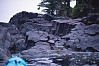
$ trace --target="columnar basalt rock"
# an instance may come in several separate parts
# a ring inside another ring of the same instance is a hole
[[[62,36],[69,33],[70,32],[72,28],[74,28],[76,24],[75,24],[71,22],[73,20],[53,20],[52,22],[53,30],[52,28],[52,33],[54,33],[54,35],[58,35]]]

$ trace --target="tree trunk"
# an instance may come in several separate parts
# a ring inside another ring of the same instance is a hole
[[[67,16],[70,17],[70,0],[67,0]]]

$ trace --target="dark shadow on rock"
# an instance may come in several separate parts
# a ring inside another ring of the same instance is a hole
[[[92,47],[88,47],[83,51],[88,52],[99,52],[96,50]]]
[[[53,58],[53,63],[60,64],[58,65],[65,66],[69,66],[70,62],[70,56],[66,56],[66,58],[64,55],[63,57],[55,58]]]
[[[26,49],[30,49],[31,47],[35,46],[35,42],[31,40],[28,40],[27,44]]]

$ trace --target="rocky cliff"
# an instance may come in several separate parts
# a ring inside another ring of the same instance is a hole
[[[43,15],[42,15],[35,13],[24,12],[20,12],[15,15],[10,19],[9,23],[0,23],[0,57],[0,61],[6,60],[10,57],[16,53],[17,53],[17,56],[21,57],[28,61],[29,61],[29,59],[33,58],[48,57],[52,57],[63,56],[67,54],[69,54],[69,52],[99,52],[99,19],[98,21],[99,15],[97,14],[92,14],[85,18],[79,20],[77,19],[72,19],[65,17],[63,17],[59,18],[59,17],[54,19],[54,16],[48,15],[49,14]],[[98,15],[94,17],[93,15]],[[93,18],[93,20],[90,19]],[[96,21],[93,21],[94,20]]]

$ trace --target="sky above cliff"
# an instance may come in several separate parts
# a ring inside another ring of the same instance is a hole
[[[42,11],[42,9],[40,10],[36,9],[39,7],[37,5],[42,1],[40,0],[0,0],[0,22],[8,22],[12,16],[19,12],[23,11],[32,12],[36,13],[34,12],[39,13],[44,13],[40,11]],[[71,2],[71,6],[73,7],[76,3],[75,2]]]

